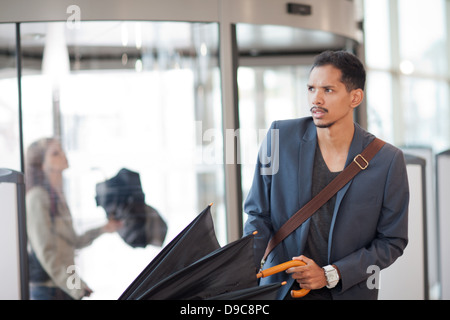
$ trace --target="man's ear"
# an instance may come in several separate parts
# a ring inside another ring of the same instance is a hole
[[[362,89],[356,89],[351,91],[351,107],[354,108],[358,107],[362,102],[364,98],[364,93]]]

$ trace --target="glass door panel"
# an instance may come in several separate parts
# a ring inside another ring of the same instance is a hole
[[[354,44],[352,40],[329,32],[285,26],[263,25],[241,23],[236,26],[236,35],[239,58],[238,78],[239,102],[239,120],[241,145],[240,150],[243,201],[245,201],[252,182],[259,147],[273,121],[310,116],[309,108],[307,100],[307,83],[314,56],[325,50],[335,50],[352,49]],[[245,213],[242,218],[246,219]]]
[[[220,99],[220,72],[218,64],[218,25],[213,23],[103,21],[105,22],[83,22],[77,27],[70,27],[62,22],[22,24],[23,72],[24,145],[28,146],[41,137],[59,136],[69,163],[68,169],[64,170],[64,192],[73,220],[73,224],[78,234],[107,222],[105,209],[96,205],[96,184],[112,178],[123,168],[139,173],[146,204],[155,208],[168,227],[163,246],[180,232],[200,211],[213,201],[212,211],[219,241],[224,245],[226,234],[224,200],[223,163],[216,161],[205,161],[205,154],[213,150],[221,150],[222,110]],[[117,232],[100,235],[93,244],[77,252],[76,263],[82,279],[95,291],[89,299],[116,299],[160,250],[162,246],[150,245],[135,248],[125,242]],[[204,139],[205,130],[214,130],[217,139]]]
[[[18,90],[16,63],[16,48],[15,41],[16,33],[15,24],[0,24],[0,116],[0,168],[9,168],[17,171],[21,171],[20,159],[19,128],[19,113]]]
[[[240,135],[241,141],[241,159],[242,181],[243,199],[245,199],[251,186],[259,147],[273,121],[302,117],[310,115],[307,100],[307,83],[309,75],[310,65],[294,65],[290,66],[259,66],[253,67],[243,66],[238,69]]]

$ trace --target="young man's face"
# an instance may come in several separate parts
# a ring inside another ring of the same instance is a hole
[[[341,82],[341,71],[331,65],[316,67],[311,71],[308,83],[308,100],[315,125],[319,128],[329,128],[338,123],[353,123],[353,110],[361,103],[363,94],[362,90],[358,89],[348,92],[343,82]]]

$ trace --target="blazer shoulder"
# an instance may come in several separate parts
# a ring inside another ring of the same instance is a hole
[[[395,163],[400,164],[400,162],[402,166],[406,166],[406,157],[403,151],[399,148],[387,142],[386,142],[382,149],[383,153],[382,152],[383,156],[387,161],[387,159],[391,159],[391,165]]]
[[[399,161],[404,162],[405,160],[405,156],[403,150],[386,141],[383,140],[385,143],[379,152],[379,157],[381,157],[387,163],[391,163],[392,161],[396,162]],[[367,147],[367,145],[377,137],[369,133],[369,139],[366,140],[366,145],[363,147]]]
[[[273,122],[270,129],[276,129],[280,130],[280,134],[282,135],[286,134],[290,136],[297,136],[302,137],[306,134],[310,135],[314,135],[315,131],[315,127],[313,122],[312,117],[307,117],[303,118],[299,118],[283,120],[278,120]]]
[[[357,131],[357,135],[359,135],[362,139],[363,143],[363,148],[367,147],[373,140],[377,138],[376,136],[369,132],[363,129],[357,124],[356,123],[355,127]],[[385,143],[382,149],[384,153],[395,155],[395,154],[402,155],[403,151],[399,148],[386,141],[383,140]]]

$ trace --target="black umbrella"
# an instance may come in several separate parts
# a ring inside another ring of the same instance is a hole
[[[119,299],[121,300],[130,299],[137,299],[161,280],[171,275],[171,274],[188,266],[220,247],[214,231],[214,227],[210,211],[211,205],[209,205],[181,232],[167,245],[161,251],[150,263],[124,292]]]
[[[254,264],[253,249],[254,235],[249,235],[220,248],[215,237],[209,205],[197,218],[170,243],[161,252],[144,270],[119,299],[155,300],[224,299],[274,299],[281,284],[258,286],[257,271]],[[210,243],[215,243],[216,248],[211,248]],[[206,225],[200,221],[209,221]],[[206,252],[203,256],[202,251]]]
[[[276,293],[282,285],[286,285],[286,281],[282,283],[275,283],[262,286],[257,286],[235,291],[229,292],[216,296],[212,297],[206,300],[272,300],[276,297]]]
[[[210,298],[224,293],[257,286],[256,270],[253,264],[253,235],[251,235],[233,242],[221,248],[216,250],[190,265],[172,274],[147,291],[137,299],[144,300],[149,300],[153,299],[158,300],[197,300]]]
[[[123,221],[123,227],[118,230],[119,234],[126,243],[133,247],[144,247],[149,244],[161,246],[165,238],[167,231],[167,225],[158,213],[156,209],[145,203],[145,194],[143,193],[139,173],[123,168],[114,177],[96,185],[96,199],[97,205],[103,207],[109,219],[114,219]]]

